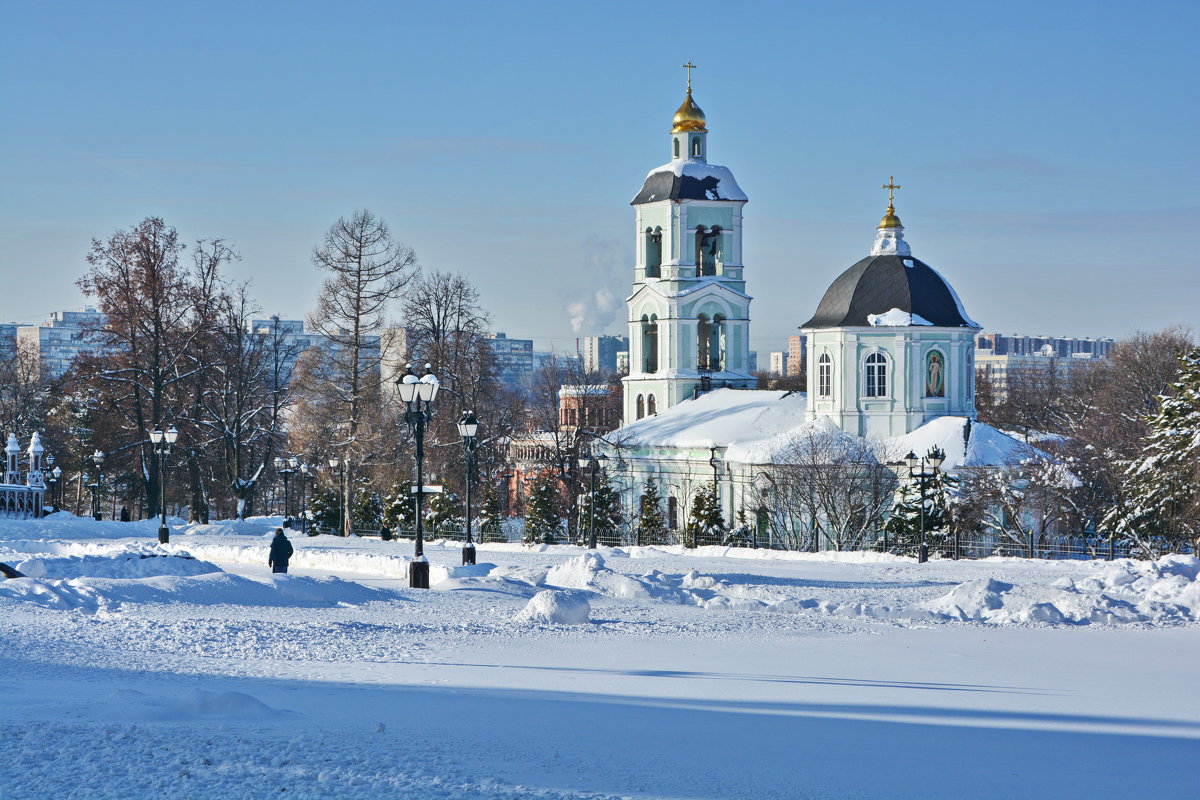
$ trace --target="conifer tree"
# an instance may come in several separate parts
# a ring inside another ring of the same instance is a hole
[[[404,531],[412,531],[415,527],[415,498],[411,491],[411,482],[400,481],[394,484],[384,501],[384,507],[382,521],[394,534],[399,534]]]
[[[694,497],[689,520],[684,529],[684,546],[692,548],[705,544],[721,542],[725,532],[725,525],[714,485],[707,485],[700,488]]]
[[[337,531],[340,525],[339,497],[337,491],[333,488],[320,485],[315,485],[309,503],[313,524],[310,528],[310,534],[315,535],[320,531]]]
[[[490,486],[485,489],[479,513],[479,526],[480,542],[498,542],[504,540],[502,529],[502,511],[499,496],[494,486]]]
[[[1200,347],[1180,355],[1180,372],[1172,385],[1173,395],[1160,397],[1159,409],[1145,418],[1150,430],[1137,457],[1122,462],[1121,500],[1105,518],[1103,526],[1127,537],[1145,554],[1154,554],[1165,548],[1175,548],[1186,538],[1191,538],[1193,549],[1200,543],[1200,396]]]
[[[615,535],[622,525],[623,516],[619,494],[607,478],[603,476],[596,485],[595,498],[594,523],[597,539],[601,541],[615,542]],[[579,533],[581,539],[588,539],[590,535],[589,525],[593,522],[592,512],[593,498],[590,491],[579,495]]]
[[[653,482],[648,482],[641,500],[637,529],[637,542],[644,546],[667,543],[668,531],[661,496],[657,487]]]
[[[553,474],[543,474],[536,479],[529,501],[526,505],[525,530],[525,543],[553,544],[560,532],[562,519],[558,510],[558,481]]]
[[[463,518],[463,505],[458,495],[447,490],[433,495],[428,500],[425,511],[425,521],[427,530],[431,534],[439,534],[458,533],[466,527]]]
[[[382,521],[383,511],[383,504],[379,494],[368,487],[364,486],[359,488],[355,495],[352,516],[355,528],[365,530],[378,530]]]
[[[915,555],[921,542],[922,516],[921,508],[922,504],[920,478],[910,478],[903,469],[894,496],[894,502],[885,526],[891,540],[890,547],[898,552]],[[939,470],[925,478],[924,515],[924,530],[925,540],[931,552],[941,551],[946,546],[950,523],[950,496],[957,485],[957,480],[946,472]]]

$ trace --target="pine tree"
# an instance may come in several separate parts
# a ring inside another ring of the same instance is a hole
[[[1200,347],[1180,355],[1180,372],[1172,385],[1173,395],[1160,397],[1159,410],[1146,416],[1150,431],[1137,458],[1121,461],[1122,477],[1119,502],[1104,519],[1103,526],[1127,537],[1146,555],[1156,553],[1165,548],[1175,549],[1191,533],[1194,549],[1200,542],[1200,448]]]
[[[431,495],[426,504],[425,515],[426,528],[430,534],[441,534],[458,533],[466,527],[463,518],[463,506],[458,494],[447,491]]]
[[[313,487],[312,493],[309,503],[309,507],[313,523],[309,530],[311,536],[321,532],[337,532],[340,523],[339,506],[339,499],[337,491],[330,487],[318,485]]]
[[[479,531],[479,541],[484,542],[497,542],[504,541],[502,529],[502,511],[498,493],[494,487],[489,486],[484,492],[478,519]]]
[[[646,484],[645,492],[642,496],[641,501],[637,529],[637,540],[639,544],[646,546],[666,543],[668,538],[668,530],[662,504],[661,496],[656,485],[652,482]]]
[[[411,491],[411,482],[400,481],[394,484],[384,501],[384,509],[382,517],[382,521],[393,533],[398,535],[402,532],[412,531],[415,527],[415,498]]]
[[[621,507],[620,495],[605,476],[596,484],[594,522],[597,541],[616,542],[616,532],[620,530],[624,517]],[[586,540],[590,539],[589,525],[593,522],[592,513],[592,495],[590,491],[579,495],[579,516],[580,538]]]
[[[553,544],[560,532],[562,519],[558,511],[558,483],[553,474],[542,474],[535,482],[530,498],[526,505],[525,532],[525,543]]]
[[[684,529],[684,546],[690,548],[722,541],[726,529],[714,485],[701,486],[694,497],[689,520]]]
[[[370,530],[378,530],[381,524],[383,513],[383,504],[379,494],[368,487],[359,487],[355,496],[352,508],[352,519],[355,529]]]
[[[910,478],[902,473],[900,482],[895,490],[893,506],[884,527],[891,539],[890,545],[893,550],[915,556],[921,542],[922,519],[921,508],[922,504],[920,478]],[[957,478],[939,469],[925,479],[924,515],[924,539],[932,553],[942,551],[949,555],[948,539],[951,519],[950,510],[950,496],[957,486]]]

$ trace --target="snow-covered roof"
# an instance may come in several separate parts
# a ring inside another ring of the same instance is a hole
[[[634,205],[669,200],[721,200],[746,202],[748,198],[737,184],[730,169],[723,166],[712,165],[700,160],[687,159],[674,161],[654,169],[647,175],[643,187],[630,203]]]
[[[942,467],[949,470],[965,467],[998,466],[1016,464],[1035,455],[1046,455],[1030,445],[984,423],[975,422],[959,416],[945,416],[933,420],[906,435],[895,437],[891,440],[901,457],[910,452],[922,457],[935,445],[947,453]]]
[[[843,432],[826,416],[805,422],[807,399],[804,393],[783,391],[718,389],[634,422],[609,435],[609,440],[627,447],[687,449],[719,448],[727,461],[749,464],[783,463],[794,452],[798,442],[811,437],[845,439],[847,446],[860,438]],[[945,468],[999,466],[1017,463],[1039,452],[1035,448],[988,425],[956,416],[937,417],[910,433],[881,441],[880,456],[897,461],[910,451],[923,456],[935,445],[946,451]]]

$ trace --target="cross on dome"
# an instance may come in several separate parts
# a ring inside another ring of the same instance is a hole
[[[680,65],[684,68],[688,70],[687,85],[687,90],[690,95],[691,91],[692,70],[698,67],[694,64],[690,60],[684,65]]]

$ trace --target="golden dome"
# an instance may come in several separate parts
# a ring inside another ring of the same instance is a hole
[[[693,100],[690,88],[685,99],[673,117],[672,133],[697,131],[706,132],[706,118],[703,112]]]
[[[886,213],[878,226],[878,229],[898,228],[903,227],[898,216],[896,216],[894,207],[890,202]]]

